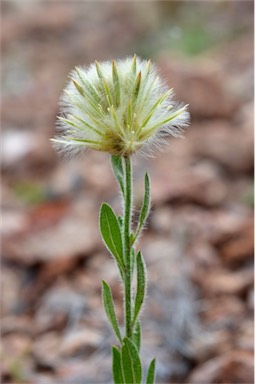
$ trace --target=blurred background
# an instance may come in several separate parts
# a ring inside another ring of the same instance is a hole
[[[119,213],[121,208],[119,191],[112,174],[108,154],[87,151],[84,158],[70,161],[58,159],[48,140],[54,135],[59,96],[67,81],[69,71],[76,65],[88,64],[92,61],[119,58],[135,54],[157,63],[166,82],[175,89],[176,99],[189,104],[192,120],[184,139],[170,139],[162,152],[157,157],[148,159],[137,157],[135,161],[135,204],[138,209],[143,193],[143,175],[146,170],[150,171],[152,186],[152,209],[147,228],[139,244],[148,266],[148,297],[142,317],[143,327],[143,360],[146,367],[153,356],[157,356],[157,383],[253,383],[253,265],[253,1],[248,1],[78,1],[2,0],[2,138],[1,153],[2,175],[2,274],[1,278],[2,342],[1,361],[2,383],[71,384],[105,384],[111,382],[111,344],[116,342],[101,305],[101,280],[105,278],[112,287],[118,315],[122,320],[122,293],[116,268],[101,241],[98,230],[98,214],[101,201],[108,201]]]

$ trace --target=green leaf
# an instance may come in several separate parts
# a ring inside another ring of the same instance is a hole
[[[146,288],[146,269],[144,261],[141,252],[139,251],[136,258],[137,276],[137,290],[135,300],[134,314],[133,323],[134,325],[137,318],[144,300]]]
[[[136,324],[134,331],[133,338],[134,344],[136,345],[138,352],[140,351],[141,341],[141,326],[140,321],[137,321]]]
[[[116,335],[121,344],[122,343],[122,339],[119,328],[114,308],[113,300],[111,290],[108,284],[104,281],[102,281],[102,295],[104,307],[109,320]]]
[[[121,353],[119,349],[117,347],[113,346],[112,347],[112,370],[113,374],[114,384],[120,384],[124,383],[124,379],[121,364]]]
[[[120,156],[112,155],[111,158],[112,166],[114,174],[119,183],[122,192],[124,195],[124,181],[123,183],[124,174],[123,170],[122,159]]]
[[[131,274],[131,279],[132,279],[134,271],[135,261],[135,251],[132,247],[131,254],[130,266]]]
[[[142,207],[139,218],[139,227],[141,228],[146,220],[148,216],[150,207],[150,181],[148,173],[146,173],[145,176],[145,193]]]
[[[125,337],[124,340],[124,344],[122,348],[121,357],[122,368],[124,377],[126,383],[131,384],[140,384],[142,380],[142,367],[137,348],[134,344],[129,338]]]
[[[155,358],[151,361],[150,365],[148,369],[146,381],[146,384],[152,384],[154,383],[155,375],[155,370],[156,362]]]
[[[132,363],[135,376],[135,383],[139,384],[142,380],[142,367],[138,351],[135,345],[130,338],[125,338],[124,341],[126,344],[129,350],[129,352],[132,357]]]
[[[130,234],[130,245],[132,245],[134,243],[135,239],[135,235],[132,231]]]
[[[120,269],[124,269],[123,255],[122,238],[119,223],[111,207],[107,203],[103,203],[100,210],[100,228],[102,236],[106,246],[111,253],[116,259]]]
[[[145,191],[144,198],[142,206],[139,217],[138,225],[136,233],[135,238],[136,239],[142,228],[148,216],[150,208],[150,181],[149,176],[146,172],[145,177]]]
[[[121,353],[121,365],[124,378],[124,383],[135,383],[135,379],[133,370],[132,366],[132,362],[131,357],[127,346],[126,344],[122,346]]]
[[[118,216],[118,222],[121,229],[123,226],[123,217],[122,216]]]

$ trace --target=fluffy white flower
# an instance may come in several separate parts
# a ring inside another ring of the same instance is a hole
[[[61,100],[62,114],[58,118],[58,128],[61,134],[52,140],[55,144],[58,150],[66,152],[78,152],[85,147],[107,152],[115,155],[128,156],[149,144],[160,144],[166,135],[179,136],[183,128],[188,125],[189,117],[186,106],[181,106],[172,101],[173,91],[167,89],[157,72],[157,68],[149,62],[135,57],[122,60],[92,64],[87,68],[77,67],[71,72],[69,81],[63,93]]]

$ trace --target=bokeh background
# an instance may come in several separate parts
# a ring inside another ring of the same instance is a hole
[[[122,291],[115,266],[103,245],[98,232],[98,211],[102,201],[107,201],[120,213],[120,197],[107,154],[88,151],[82,159],[68,161],[57,158],[48,140],[53,136],[60,94],[66,83],[69,71],[76,65],[137,54],[155,61],[170,87],[175,87],[176,99],[189,104],[192,120],[184,139],[170,139],[163,152],[154,158],[145,159],[138,156],[135,160],[135,207],[139,207],[143,193],[143,175],[146,170],[150,171],[152,186],[152,209],[147,228],[139,244],[148,265],[148,298],[143,314],[143,360],[146,367],[153,356],[157,356],[157,383],[253,383],[253,377],[253,266],[253,25],[253,1],[114,1],[48,1],[2,0],[2,138],[1,153],[2,175],[2,336],[1,366],[3,383],[70,384],[105,384],[111,382],[111,366],[110,345],[116,342],[102,308],[100,288],[102,278],[112,286],[120,322],[122,318]]]

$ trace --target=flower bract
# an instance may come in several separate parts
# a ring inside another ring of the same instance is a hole
[[[139,150],[146,152],[147,147],[159,144],[163,141],[166,135],[179,136],[184,128],[188,125],[189,115],[187,108],[173,101],[173,90],[167,88],[158,74],[156,66],[147,61],[135,57],[109,62],[95,63],[87,67],[77,67],[71,72],[69,81],[61,98],[61,114],[58,118],[57,127],[60,133],[56,138],[51,139],[60,151],[75,153],[79,152],[85,147],[121,156],[129,156]]]

